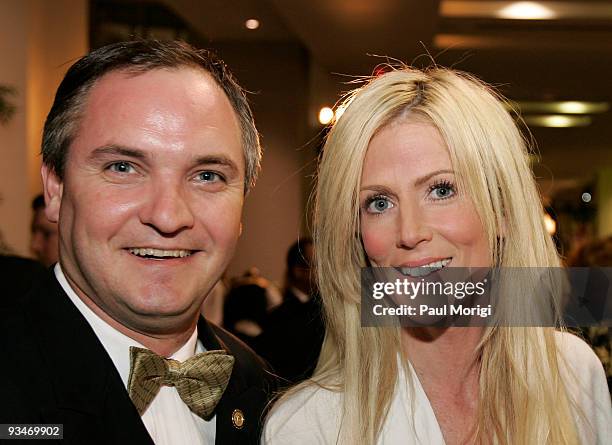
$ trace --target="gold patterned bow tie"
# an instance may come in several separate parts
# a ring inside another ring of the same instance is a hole
[[[215,350],[197,354],[183,362],[164,358],[147,349],[130,347],[130,354],[131,364],[128,385],[128,392],[131,399],[140,414],[144,413],[162,386],[174,386],[182,400],[196,414],[205,420],[209,420],[229,381],[234,363],[234,357],[221,350]]]

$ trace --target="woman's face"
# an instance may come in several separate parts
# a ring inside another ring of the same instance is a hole
[[[401,268],[402,275],[420,276],[418,268],[425,266],[434,270],[446,267],[486,267],[490,265],[489,249],[486,235],[472,202],[457,186],[449,155],[441,136],[435,127],[426,123],[403,121],[386,126],[377,133],[370,142],[363,167],[360,189],[360,212],[362,240],[367,254],[373,266]]]

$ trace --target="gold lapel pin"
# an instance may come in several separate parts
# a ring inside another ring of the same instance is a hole
[[[235,409],[232,413],[232,420],[233,426],[237,429],[241,429],[244,425],[245,420],[243,412],[239,409]]]

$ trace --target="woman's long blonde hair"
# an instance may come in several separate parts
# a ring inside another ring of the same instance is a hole
[[[375,133],[392,122],[417,116],[425,119],[437,128],[446,144],[461,189],[472,199],[489,241],[492,265],[508,267],[559,267],[560,262],[553,243],[543,224],[541,201],[529,165],[528,150],[519,130],[496,94],[481,82],[467,74],[436,67],[425,71],[404,67],[374,78],[348,96],[344,113],[331,129],[322,155],[316,192],[314,235],[317,277],[326,315],[326,336],[314,377],[306,385],[315,383],[343,393],[343,407],[339,443],[374,445],[386,417],[399,375],[397,356],[401,351],[400,328],[361,328],[360,269],[369,265],[360,239],[359,190],[363,163],[369,143]],[[577,431],[571,407],[572,403],[560,376],[560,362],[552,328],[528,327],[495,327],[486,329],[479,348],[481,361],[478,412],[475,428],[476,442],[507,444],[578,444]],[[525,301],[513,303],[528,307],[529,295],[524,295]]]

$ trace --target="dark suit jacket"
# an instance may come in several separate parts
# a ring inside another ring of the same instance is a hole
[[[283,386],[288,386],[310,377],[317,363],[323,341],[325,330],[323,320],[321,303],[318,295],[314,295],[308,302],[302,303],[292,292],[286,291],[283,303],[271,311],[263,326],[263,333],[255,339],[254,346],[257,352],[271,364],[277,374],[284,379]]]
[[[0,283],[3,283],[3,290],[0,296],[0,309],[10,306],[18,302],[33,286],[38,280],[44,278],[47,272],[43,265],[35,261],[25,258],[14,256],[8,256],[0,255]]]
[[[86,320],[68,298],[51,272],[48,277],[32,290],[25,298],[22,305],[0,312],[0,423],[29,423],[64,424],[64,440],[58,443],[76,445],[153,445],[152,441],[132,402],[112,361]],[[259,358],[241,342],[220,328],[210,325],[202,318],[198,325],[199,338],[207,349],[226,349],[234,355],[235,363],[228,386],[216,409],[216,444],[258,444],[262,417],[275,383]],[[241,410],[245,420],[242,428],[235,428],[231,415],[236,409]],[[52,440],[41,440],[40,444],[52,444]]]

